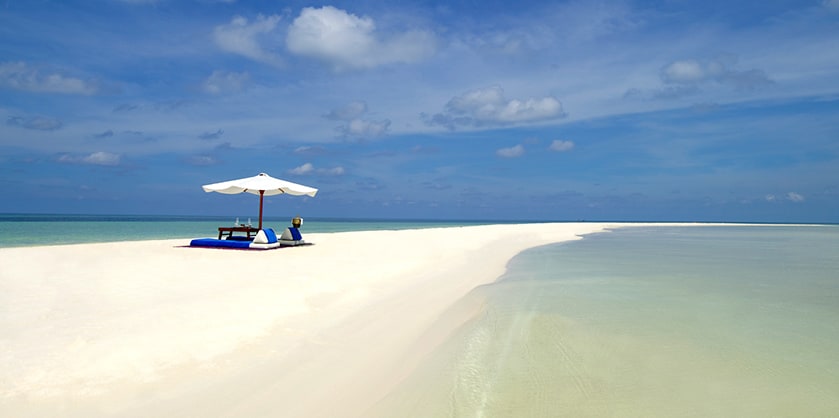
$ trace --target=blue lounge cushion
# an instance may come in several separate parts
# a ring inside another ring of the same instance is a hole
[[[190,247],[199,247],[222,248],[250,248],[251,241],[227,240],[221,240],[213,238],[201,238],[199,239],[193,239],[190,243]]]
[[[275,243],[277,242],[277,238],[276,234],[274,230],[270,228],[266,229],[264,229],[267,239],[268,243]]]
[[[293,240],[297,241],[302,240],[302,236],[298,228],[292,227],[290,227],[288,228],[292,235],[293,239]]]
[[[261,229],[256,235],[253,239],[253,244],[272,244],[277,243],[277,239],[276,234],[272,229]]]

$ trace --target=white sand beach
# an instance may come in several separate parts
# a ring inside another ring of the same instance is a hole
[[[247,251],[187,248],[188,240],[148,241],[0,249],[0,416],[20,417],[165,416],[269,416],[360,417],[416,366],[420,359],[476,312],[451,312],[449,308],[476,287],[497,280],[512,257],[526,248],[573,239],[617,225],[594,223],[557,223],[547,224],[499,225],[415,230],[306,234],[304,238],[315,245],[266,251]]]

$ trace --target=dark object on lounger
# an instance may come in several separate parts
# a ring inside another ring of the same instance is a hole
[[[240,236],[229,236],[225,238],[226,240],[239,241],[245,241],[249,242],[253,241],[254,237]]]

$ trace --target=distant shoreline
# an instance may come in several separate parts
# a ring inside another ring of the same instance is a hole
[[[63,214],[0,214],[0,248],[65,245],[92,243],[123,242],[175,239],[187,239],[216,236],[217,227],[231,225],[238,219],[240,223],[247,223],[248,216],[218,216],[115,215]],[[310,233],[413,229],[487,225],[542,224],[556,223],[567,224],[618,223],[628,225],[678,225],[687,223],[682,222],[558,221],[503,221],[481,220],[413,220],[314,218],[304,217],[303,233]],[[290,218],[268,216],[263,225],[278,230],[289,226]],[[830,224],[741,223],[699,222],[694,224],[711,225],[715,224],[728,225],[834,225]],[[255,218],[250,217],[252,225]]]

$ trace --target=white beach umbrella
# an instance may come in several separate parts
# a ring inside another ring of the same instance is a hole
[[[288,194],[298,196],[308,195],[314,197],[318,190],[314,188],[279,179],[272,177],[265,173],[261,173],[256,176],[210,184],[202,186],[204,192],[217,192],[225,194],[237,194],[245,192],[258,195],[260,196],[259,212],[259,229],[262,229],[263,199],[265,195]]]

